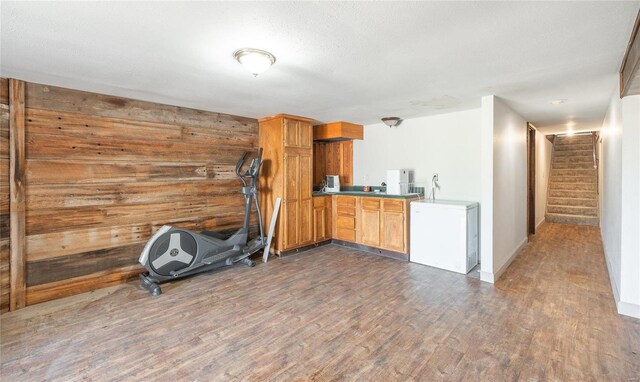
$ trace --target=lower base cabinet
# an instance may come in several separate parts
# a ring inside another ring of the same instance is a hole
[[[313,197],[313,241],[316,243],[332,239],[332,211],[331,207],[332,197],[330,196]]]
[[[313,219],[314,225],[313,238],[316,243],[332,239],[344,241],[404,254],[409,254],[409,203],[417,198],[405,199],[399,199],[372,197],[365,197],[342,195],[318,196],[313,198]]]
[[[359,216],[362,223],[358,243],[391,251],[408,254],[408,204],[410,200],[381,198],[363,197],[360,205]]]

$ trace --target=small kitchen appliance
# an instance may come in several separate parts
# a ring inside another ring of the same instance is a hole
[[[409,184],[410,180],[410,174],[409,170],[403,169],[399,170],[387,170],[386,193],[394,195],[400,195],[408,193]]]
[[[340,192],[340,183],[339,176],[337,175],[326,175],[326,181],[325,192]]]

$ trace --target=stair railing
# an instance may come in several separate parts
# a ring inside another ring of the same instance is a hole
[[[592,131],[592,147],[593,165],[595,170],[596,168],[596,191],[598,195],[599,193],[599,173],[598,169],[599,165],[599,161],[598,154],[597,145],[599,138],[599,137],[598,133],[594,131],[593,133]]]

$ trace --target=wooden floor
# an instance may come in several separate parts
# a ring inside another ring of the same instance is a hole
[[[164,381],[258,380],[360,380],[364,381],[505,380],[638,380],[640,373],[640,321],[616,314],[597,228],[548,223],[544,227],[494,286],[462,275],[369,255],[333,245],[249,268],[242,266],[166,285],[162,297],[152,298],[134,283],[38,305],[1,316],[1,378],[6,381],[30,381],[131,380],[145,378]]]

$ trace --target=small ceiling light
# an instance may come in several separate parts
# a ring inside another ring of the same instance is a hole
[[[567,99],[557,99],[549,102],[550,104],[555,105],[559,105],[563,104],[567,102]]]
[[[381,119],[388,127],[395,127],[399,125],[401,121],[401,119],[397,117],[386,117]]]
[[[269,69],[276,61],[276,59],[274,55],[266,51],[252,48],[243,48],[235,51],[233,55],[235,59],[247,69],[255,77]]]

